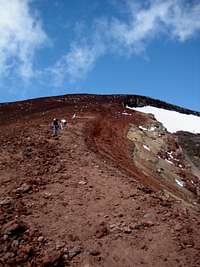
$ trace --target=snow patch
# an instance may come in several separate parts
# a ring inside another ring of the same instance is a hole
[[[139,126],[139,130],[140,129],[144,131],[148,131],[146,130],[148,129],[142,126]]]
[[[180,180],[176,179],[175,178],[176,183],[180,186],[183,187],[184,186],[184,182]]]
[[[172,155],[173,152],[171,151],[169,152],[167,152],[167,154]]]
[[[122,115],[128,115],[130,116],[133,115],[126,112],[122,112]]]
[[[133,108],[126,106],[129,110],[130,109],[146,113],[150,113],[154,115],[157,121],[161,122],[168,131],[172,133],[179,131],[185,131],[195,133],[200,133],[200,117],[193,115],[189,115],[177,112],[164,109],[160,109],[155,107],[149,106]]]
[[[169,161],[171,160],[165,159],[168,163],[173,164],[173,162]]]
[[[148,129],[148,128],[143,127],[145,126],[139,126],[138,128],[144,131],[155,131],[156,127],[152,126]]]
[[[168,155],[170,159],[174,159],[173,154],[172,156],[172,152],[167,152]]]
[[[157,128],[153,126],[148,130],[151,131],[155,131],[156,129]]]
[[[143,146],[146,150],[150,151],[150,149],[147,145],[143,145]]]

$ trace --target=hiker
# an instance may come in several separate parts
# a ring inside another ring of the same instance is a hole
[[[60,126],[59,120],[56,118],[54,118],[52,124],[53,135],[56,136],[57,136],[59,132]]]
[[[67,127],[67,123],[66,119],[61,119],[61,129],[65,129]]]

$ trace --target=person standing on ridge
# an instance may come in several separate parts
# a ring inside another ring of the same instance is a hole
[[[60,126],[59,120],[56,118],[54,118],[52,124],[53,135],[56,136],[57,136],[59,132]]]

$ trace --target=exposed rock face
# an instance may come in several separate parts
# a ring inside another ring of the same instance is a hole
[[[200,250],[200,218],[199,214],[200,180],[199,171],[200,161],[199,148],[200,142],[199,136],[181,132],[174,134],[168,133],[164,127],[151,116],[125,109],[126,103],[133,105],[152,105],[187,112],[192,112],[163,102],[140,96],[115,96],[69,95],[60,97],[48,98],[0,105],[0,224],[0,266],[145,266],[200,266],[199,254]],[[67,120],[68,127],[62,130],[57,138],[52,136],[50,124],[54,117]]]
[[[148,97],[136,95],[131,95],[124,98],[124,106],[129,105],[127,106],[134,107],[152,106],[154,107],[177,111],[181,113],[190,114],[197,115],[195,116],[200,116],[200,112],[194,111],[184,108],[174,105],[155,99]]]
[[[163,127],[149,117],[149,122],[141,126],[132,125],[127,134],[127,138],[132,141],[134,147],[130,153],[132,157],[134,165],[145,175],[151,178],[153,183],[157,183],[157,185],[168,191],[170,194],[174,194],[179,197],[187,201],[191,204],[199,201],[197,190],[200,186],[198,181],[198,177],[200,177],[200,169],[198,169],[200,165],[193,166],[194,157],[190,157],[192,152],[184,152],[181,146],[184,143],[178,141],[181,136],[181,132],[178,139],[175,135],[169,134]],[[190,140],[186,138],[183,147],[192,148],[188,143]],[[197,154],[193,148],[193,154]]]

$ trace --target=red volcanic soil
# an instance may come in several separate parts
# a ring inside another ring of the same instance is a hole
[[[102,266],[108,267],[157,266],[180,266],[195,267],[200,266],[200,219],[198,209],[194,209],[178,198],[173,198],[163,193],[162,184],[143,174],[139,169],[135,167],[130,154],[133,144],[126,138],[127,132],[131,124],[138,125],[148,122],[148,117],[134,113],[134,116],[123,116],[124,109],[122,104],[123,96],[108,96],[71,95],[67,96],[19,102],[0,106],[0,224],[0,266],[81,266],[85,267]],[[50,128],[50,123],[54,117],[67,119],[68,127],[60,132],[59,137],[53,137]],[[72,119],[74,112],[76,117]]]

